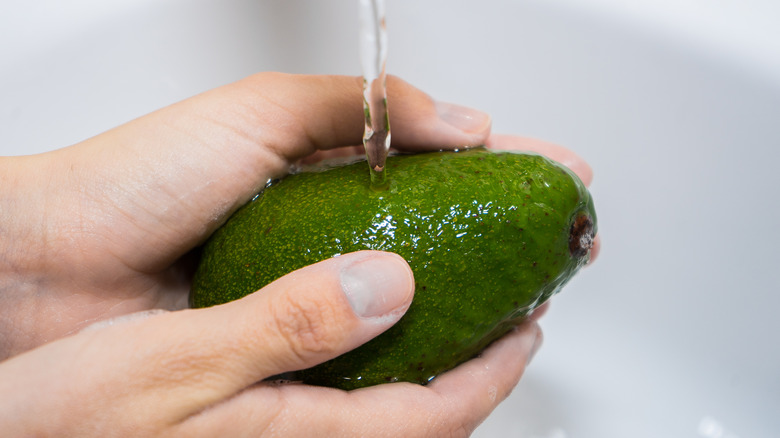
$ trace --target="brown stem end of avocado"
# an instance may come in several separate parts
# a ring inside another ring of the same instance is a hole
[[[589,214],[585,213],[579,213],[576,217],[570,228],[569,243],[569,249],[572,257],[579,258],[587,256],[590,250],[593,246],[595,237],[593,220]]]

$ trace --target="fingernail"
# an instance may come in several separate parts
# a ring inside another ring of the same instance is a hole
[[[341,285],[354,312],[361,317],[368,318],[382,316],[408,305],[409,299],[413,292],[413,276],[407,264],[398,256],[386,255],[379,256],[369,256],[351,264],[344,268],[341,273]]]
[[[490,116],[483,112],[467,107],[449,103],[441,102],[436,102],[436,108],[439,118],[448,124],[466,133],[474,133],[483,131],[488,128],[491,122]]]

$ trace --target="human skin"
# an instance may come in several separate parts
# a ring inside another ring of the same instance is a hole
[[[295,162],[354,152],[362,137],[361,78],[333,76],[302,76],[262,73],[170,106],[72,146],[40,155],[0,158],[0,361],[0,428],[9,436],[110,436],[114,435],[253,436],[466,436],[512,391],[542,338],[537,321],[540,312],[474,359],[422,386],[398,382],[349,392],[296,384],[278,385],[262,381],[269,376],[315,365],[356,347],[389,327],[401,317],[413,298],[413,275],[404,261],[392,254],[367,250],[324,261],[290,274],[242,300],[206,309],[186,309],[193,260],[192,251],[271,178],[283,176]],[[537,151],[570,166],[587,185],[593,176],[587,164],[567,149],[522,137],[491,135],[489,115],[437,101],[393,76],[387,82],[394,149],[417,151],[477,145]],[[354,292],[370,302],[368,314],[353,311]],[[364,288],[356,290],[342,280],[362,275]]]

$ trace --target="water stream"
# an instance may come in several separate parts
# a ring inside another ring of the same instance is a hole
[[[385,164],[391,141],[389,118],[387,105],[386,80],[387,36],[385,18],[385,0],[360,0],[360,55],[364,81],[363,86],[363,97],[365,124],[363,142],[370,171],[372,187],[379,188],[386,186],[387,179]]]

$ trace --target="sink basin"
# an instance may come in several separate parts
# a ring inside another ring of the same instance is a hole
[[[780,279],[775,273],[780,245],[780,171],[780,47],[780,4],[766,1],[716,2],[697,0],[619,2],[615,0],[435,1],[388,1],[389,70],[443,100],[474,106],[494,115],[494,131],[523,134],[567,145],[589,161],[596,172],[592,190],[598,208],[603,247],[598,262],[578,275],[557,298],[543,321],[545,343],[516,390],[474,434],[479,437],[586,438],[745,438],[774,437],[780,429]],[[39,152],[71,144],[180,99],[263,70],[360,75],[357,46],[357,2],[343,0],[326,2],[223,0],[114,1],[76,0],[67,3],[32,0],[5,7],[0,17],[0,97],[0,154],[13,155]]]

